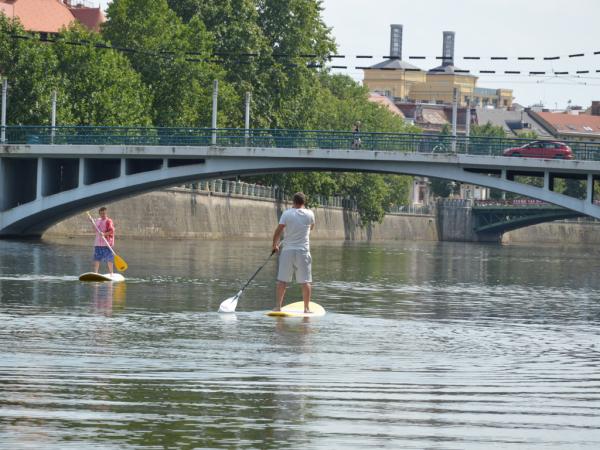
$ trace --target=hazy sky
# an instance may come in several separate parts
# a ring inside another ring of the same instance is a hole
[[[600,0],[324,0],[324,22],[330,26],[339,48],[338,54],[351,55],[372,55],[378,57],[371,60],[358,60],[349,57],[343,60],[334,60],[336,65],[346,65],[353,68],[341,71],[360,81],[363,75],[355,66],[371,65],[382,60],[382,56],[389,54],[389,24],[404,24],[403,59],[423,69],[430,69],[440,64],[434,57],[441,55],[442,31],[456,31],[456,66],[477,72],[481,70],[519,70],[523,72],[538,71],[563,71],[590,70],[590,74],[554,76],[480,75],[479,85],[484,87],[513,89],[516,102],[526,105],[541,102],[550,107],[565,107],[568,101],[587,107],[593,99],[600,99],[600,54],[594,55],[600,48]],[[535,61],[490,61],[490,56],[535,56]],[[463,61],[462,56],[480,56],[485,58],[479,61]],[[408,56],[427,56],[428,60],[409,60]],[[543,61],[542,57],[561,56],[561,60]],[[585,53],[585,57],[568,58],[569,54]],[[104,7],[109,0],[101,0]]]

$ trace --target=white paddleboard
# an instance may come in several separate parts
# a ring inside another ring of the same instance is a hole
[[[88,282],[121,282],[126,280],[122,275],[117,273],[109,274],[102,274],[91,272],[81,274],[78,280]]]
[[[276,317],[317,317],[324,316],[326,313],[325,309],[320,305],[311,301],[309,304],[310,313],[304,313],[304,301],[300,301],[284,306],[281,311],[270,311],[266,313],[267,316]]]

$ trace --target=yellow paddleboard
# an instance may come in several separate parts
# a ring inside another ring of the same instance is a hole
[[[91,272],[81,274],[78,280],[88,282],[103,282],[107,281],[114,282],[121,282],[126,280],[122,275],[117,273],[109,274],[102,274]]]
[[[284,306],[281,311],[270,311],[266,313],[267,316],[276,317],[317,317],[324,316],[326,313],[325,309],[320,305],[311,301],[309,304],[310,313],[304,313],[304,301],[300,301]]]

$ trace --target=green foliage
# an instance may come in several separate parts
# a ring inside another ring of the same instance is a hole
[[[405,176],[349,173],[288,173],[272,176],[255,178],[252,180],[280,186],[288,193],[299,191],[305,192],[309,198],[319,195],[329,196],[334,194],[350,198],[356,202],[362,223],[380,222],[393,205],[407,204],[413,178]],[[419,132],[417,128],[407,124],[400,118],[392,114],[385,108],[368,101],[368,91],[353,80],[347,76],[320,74],[318,87],[321,93],[314,103],[317,116],[305,118],[308,128],[331,130],[349,130],[356,121],[360,120],[363,132],[373,131],[382,132]]]
[[[538,139],[538,134],[533,130],[526,130],[518,132],[518,137],[521,138],[525,139],[529,139],[533,140]]]
[[[153,119],[153,123],[158,126],[210,126],[211,98],[213,79],[223,79],[223,72],[215,65],[204,61],[212,55],[212,38],[199,18],[194,18],[185,25],[181,20],[169,7],[166,0],[115,0],[109,6],[107,12],[108,19],[103,28],[103,34],[114,46],[131,47],[148,53],[128,53],[132,65],[151,92]],[[240,125],[241,117],[240,108],[232,108],[233,104],[238,106],[239,100],[234,98],[233,88],[222,82],[219,91],[220,108],[221,112],[219,126]],[[199,54],[193,61],[188,61],[187,52],[194,52]]]
[[[448,198],[453,192],[452,187],[452,182],[444,179],[432,178],[430,181],[430,190],[434,197],[444,198]]]
[[[56,90],[58,101],[57,113],[59,125],[150,125],[150,111],[147,92],[139,76],[131,67],[127,59],[117,52],[98,49],[92,45],[102,42],[100,36],[75,25],[58,36],[59,43],[51,45],[34,40],[13,39],[10,34],[24,35],[24,30],[20,24],[0,14],[0,71],[9,81],[9,98],[7,116],[10,124],[48,125],[50,121],[52,92]],[[90,45],[82,46],[68,45],[64,40],[87,41]]]
[[[445,123],[440,131],[440,135],[450,136],[452,133],[452,129],[450,124],[449,123]]]
[[[11,34],[23,34],[24,30],[17,20],[8,19],[4,14],[0,14],[0,73],[9,81],[9,100],[7,106],[7,117],[10,124],[21,124],[25,125],[38,124],[49,124],[50,120],[51,101],[52,91],[60,84],[60,76],[57,72],[57,60],[52,48],[41,43],[10,38]]]
[[[481,125],[472,125],[470,131],[470,136],[485,137],[506,137],[506,133],[504,129],[500,126],[495,126],[490,122],[485,123],[487,124]]]
[[[79,26],[75,26],[61,34],[59,43],[54,46],[58,70],[63,75],[60,96],[60,124],[119,126],[147,126],[151,124],[151,114],[149,98],[149,91],[143,83],[139,74],[134,71],[126,58],[120,53],[113,51],[107,51],[95,48],[93,44],[101,42],[100,36],[90,32]],[[87,41],[90,45],[82,46],[68,45],[65,41]]]
[[[54,89],[59,93],[58,123],[80,125],[137,125],[210,127],[213,79],[219,80],[219,127],[239,127],[243,125],[243,98],[246,92],[252,91],[252,127],[339,130],[350,131],[355,121],[361,121],[361,132],[421,132],[383,107],[368,100],[368,90],[348,76],[330,74],[326,70],[307,67],[307,63],[322,64],[337,50],[330,29],[323,23],[321,0],[112,0],[107,11],[108,20],[98,35],[76,25],[60,33],[56,45],[10,38],[10,34],[25,34],[20,24],[0,14],[0,72],[10,80],[10,95],[9,110],[9,123],[30,124],[48,124],[50,120],[51,96]],[[257,181],[281,186],[288,193],[303,190],[310,197],[340,195],[356,200],[363,224],[380,221],[390,206],[407,203],[412,178],[393,175],[346,173],[313,173],[303,172],[254,177]],[[100,42],[123,48],[134,48],[136,53],[95,48]],[[69,45],[67,41],[87,42],[88,46]]]

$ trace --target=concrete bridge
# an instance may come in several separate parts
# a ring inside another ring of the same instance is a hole
[[[197,129],[42,127],[6,127],[0,154],[0,237],[38,237],[50,226],[70,216],[100,204],[158,189],[204,179],[293,171],[353,171],[400,174],[441,178],[512,192],[565,208],[575,213],[600,218],[600,206],[594,205],[593,188],[600,174],[600,144],[581,144],[574,148],[577,160],[549,160],[537,158],[514,158],[501,156],[502,149],[527,142],[504,139],[442,138],[436,136],[383,133],[363,133],[361,149],[352,149],[352,133],[281,130],[225,130]],[[556,178],[586,180],[586,195],[582,200],[554,192],[553,185]],[[543,187],[537,187],[519,182],[519,176],[543,178]]]
[[[437,214],[438,229],[440,240],[448,241],[473,242],[500,242],[504,233],[518,229],[546,222],[564,219],[572,219],[583,216],[584,214],[540,201],[500,200],[483,201],[456,199],[445,199],[438,202],[436,210]]]

